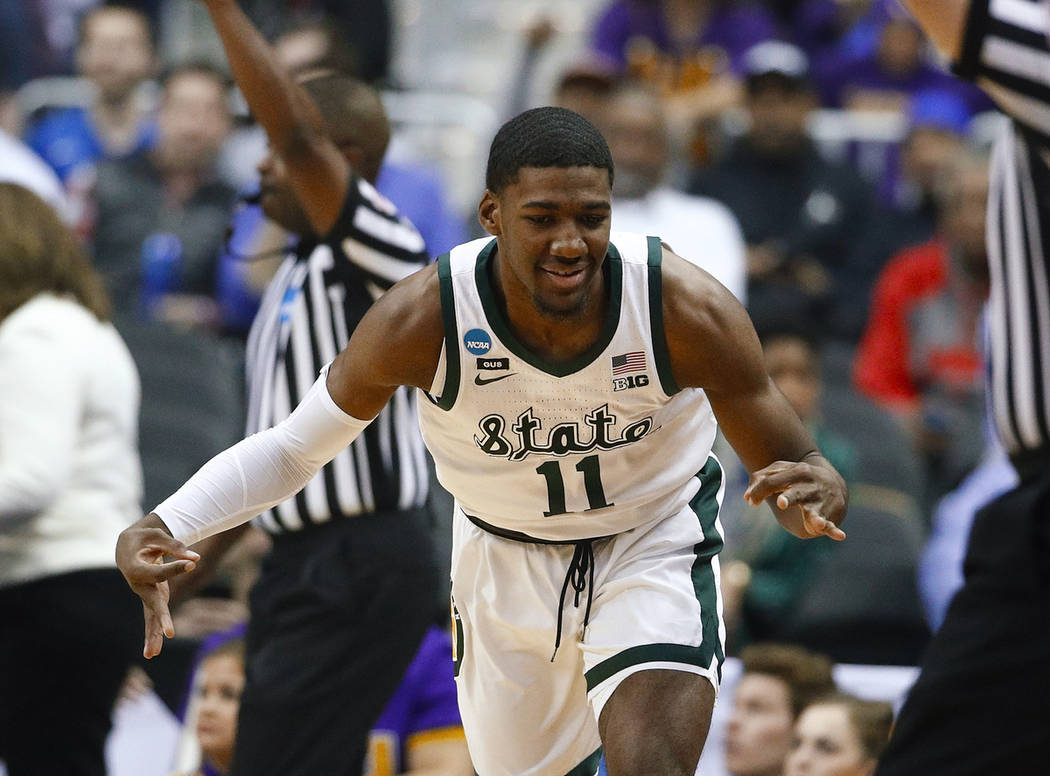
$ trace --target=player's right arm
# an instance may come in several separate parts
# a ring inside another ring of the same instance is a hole
[[[341,212],[352,173],[349,163],[332,140],[324,132],[320,112],[312,100],[281,66],[273,49],[240,8],[237,0],[200,0],[206,5],[223,45],[237,84],[253,115],[266,132],[271,147],[285,163],[295,193],[317,234],[326,236],[335,224]]]
[[[349,343],[329,367],[326,380],[319,379],[287,419],[224,450],[203,466],[186,484],[149,514],[121,533],[116,546],[116,562],[131,588],[143,600],[145,619],[144,655],[148,658],[159,653],[164,636],[173,637],[174,629],[168,606],[170,594],[168,579],[193,570],[201,558],[189,545],[236,527],[300,491],[325,464],[352,442],[386,405],[396,388],[402,385],[430,389],[436,371],[443,340],[437,265],[431,265],[397,284],[371,307],[354,331]]]

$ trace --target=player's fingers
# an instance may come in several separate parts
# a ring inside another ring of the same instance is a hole
[[[165,635],[165,628],[160,615],[144,603],[145,636],[143,654],[145,658],[149,659],[160,653]]]
[[[834,524],[834,522],[826,518],[816,509],[803,504],[803,523],[806,530],[811,536],[819,536],[824,535],[836,541],[841,541],[845,539],[846,535],[844,531]]]
[[[132,583],[146,585],[163,582],[175,576],[192,571],[196,566],[196,562],[192,560],[179,560],[165,562],[161,561],[153,562],[147,562],[143,560],[137,560],[124,574]]]
[[[141,547],[140,552],[153,556],[163,555],[178,559],[193,561],[199,561],[200,555],[160,529],[145,529],[139,541]]]
[[[753,474],[749,485],[744,495],[748,502],[756,505],[761,503],[771,496],[787,489],[799,482],[800,476],[799,468],[806,464],[797,464],[781,466],[774,464]]]
[[[168,606],[170,594],[166,581],[152,585],[136,585],[134,591],[139,595],[148,614],[156,618],[157,625],[163,633],[169,637],[174,635],[173,623]]]
[[[776,498],[776,505],[783,510],[793,505],[809,505],[818,503],[821,489],[814,483],[807,482],[805,483],[793,483],[783,489]]]
[[[163,530],[155,529],[156,536],[150,538],[147,546],[162,550],[164,554],[171,558],[177,558],[186,561],[200,561],[202,556],[195,552],[181,542],[168,536]]]

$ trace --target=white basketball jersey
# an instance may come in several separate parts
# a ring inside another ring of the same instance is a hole
[[[487,238],[460,245],[438,260],[445,343],[432,390],[419,403],[420,427],[435,461],[439,481],[454,496],[463,512],[497,527],[541,539],[562,541],[610,535],[677,513],[698,491],[696,475],[707,462],[717,427],[705,393],[698,389],[678,390],[671,373],[663,325],[661,286],[661,248],[659,238],[614,232],[605,261],[609,302],[606,321],[594,346],[572,362],[552,364],[527,349],[514,335],[493,293],[491,266],[497,251],[496,239]]]

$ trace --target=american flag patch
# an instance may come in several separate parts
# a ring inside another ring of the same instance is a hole
[[[612,375],[618,375],[632,372],[643,371],[646,367],[645,353],[641,351],[637,351],[619,355],[613,356],[611,360],[612,366]]]

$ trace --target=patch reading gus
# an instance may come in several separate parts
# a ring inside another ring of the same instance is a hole
[[[488,353],[492,345],[490,335],[483,330],[475,328],[468,331],[464,336],[463,342],[467,351],[472,354],[478,356]]]

